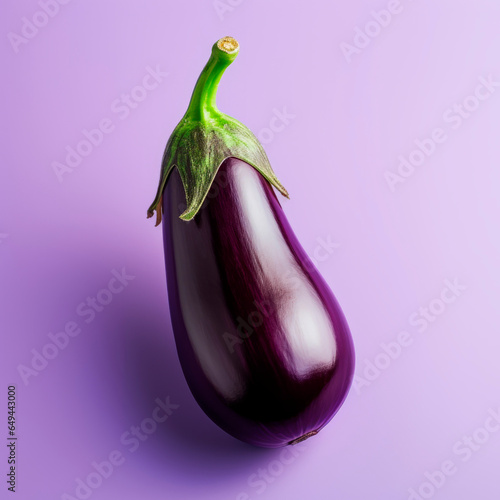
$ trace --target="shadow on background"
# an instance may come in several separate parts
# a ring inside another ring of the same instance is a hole
[[[129,377],[126,381],[134,404],[142,418],[149,417],[156,404],[154,399],[170,397],[170,402],[180,405],[165,422],[159,425],[157,430],[149,439],[154,443],[143,453],[151,453],[151,459],[158,463],[163,472],[167,470],[192,479],[195,475],[198,481],[203,478],[207,482],[220,482],[222,475],[241,474],[248,476],[260,466],[264,466],[278,454],[280,450],[269,450],[257,448],[241,442],[230,436],[213,423],[198,406],[187,385],[178,359],[169,318],[155,318],[148,314],[140,315],[136,312],[125,319],[119,334],[124,346],[125,361]]]
[[[187,385],[178,359],[168,311],[168,303],[164,283],[151,278],[150,273],[138,266],[126,270],[136,277],[88,324],[75,313],[75,307],[88,296],[94,297],[108,284],[111,266],[90,262],[85,266],[81,266],[76,276],[58,271],[56,278],[61,280],[61,300],[64,304],[64,320],[75,320],[82,328],[82,332],[53,365],[57,372],[59,397],[78,414],[80,428],[75,426],[76,432],[80,432],[82,441],[90,444],[91,454],[82,453],[83,463],[77,469],[83,475],[92,460],[104,460],[112,450],[122,451],[127,463],[121,473],[162,482],[167,486],[179,485],[199,488],[208,487],[213,494],[223,483],[235,483],[235,497],[239,491],[248,489],[247,478],[279,456],[281,449],[261,449],[241,442],[224,432],[206,416],[196,402]],[[143,420],[151,417],[158,397],[164,401],[169,396],[170,402],[180,406],[133,452],[120,439],[134,426],[140,426]],[[78,283],[77,292],[68,293],[68,283]],[[53,323],[64,324],[59,313]],[[67,487],[74,487],[70,480]]]

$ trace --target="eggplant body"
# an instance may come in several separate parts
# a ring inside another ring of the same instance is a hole
[[[170,312],[178,355],[190,390],[205,413],[226,432],[243,441],[257,446],[274,448],[297,442],[315,434],[329,422],[344,401],[352,381],[354,366],[354,351],[350,332],[343,314],[329,287],[312,264],[293,232],[271,186],[253,167],[238,159],[228,158],[221,165],[205,203],[192,221],[185,222],[178,217],[186,208],[185,192],[177,169],[172,170],[163,195],[163,236]]]

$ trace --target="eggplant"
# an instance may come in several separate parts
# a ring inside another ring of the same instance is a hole
[[[354,348],[348,325],[338,302],[296,238],[272,186],[284,195],[289,195],[273,172],[263,148],[255,137],[244,125],[219,111],[214,103],[220,76],[238,54],[239,46],[234,38],[225,37],[214,44],[211,56],[197,82],[187,111],[167,143],[156,197],[148,211],[148,218],[157,213],[157,225],[163,221],[163,236],[169,307],[177,352],[185,378],[194,397],[206,414],[227,433],[249,444],[271,448],[298,443],[318,433],[332,418],[344,402],[352,382],[354,367]]]

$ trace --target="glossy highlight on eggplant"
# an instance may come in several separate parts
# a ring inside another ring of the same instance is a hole
[[[163,234],[169,305],[176,346],[183,373],[194,397],[203,410],[217,425],[236,438],[257,446],[273,448],[297,443],[318,433],[332,418],[345,400],[351,384],[354,370],[354,352],[352,340],[345,318],[334,296],[298,241],[271,186],[275,177],[269,165],[259,168],[244,159],[257,159],[262,152],[254,150],[240,158],[231,153],[217,165],[208,189],[195,208],[190,210],[187,183],[209,174],[197,171],[194,164],[165,169],[165,157],[159,190],[148,215],[156,208],[158,219],[163,219]],[[180,142],[182,148],[204,147],[198,139]],[[189,187],[198,194],[207,184]],[[260,146],[256,140],[247,144],[249,150]],[[194,94],[200,85],[207,85],[201,75]],[[167,149],[165,156],[175,155]],[[183,176],[183,168],[191,172]],[[221,154],[228,154],[222,146]]]

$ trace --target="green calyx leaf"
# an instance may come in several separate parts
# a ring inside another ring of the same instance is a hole
[[[287,198],[288,193],[274,174],[264,149],[251,131],[241,123],[233,118],[220,112],[215,105],[215,100],[218,84],[224,71],[237,55],[239,47],[237,41],[230,37],[225,37],[217,42],[212,49],[212,55],[197,81],[187,112],[172,134],[167,144],[163,157],[160,180],[156,196],[147,213],[149,219],[156,210],[157,217],[156,226],[162,221],[162,200],[163,192],[169,176],[174,168],[178,169],[185,189],[187,208],[179,217],[187,221],[193,219],[204,202],[221,164],[228,158],[233,157],[246,162],[259,171],[263,177]]]

